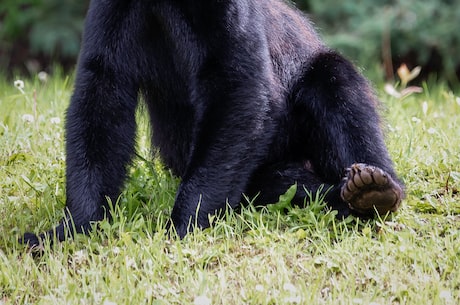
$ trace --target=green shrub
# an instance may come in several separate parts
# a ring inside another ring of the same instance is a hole
[[[423,66],[425,72],[436,72],[451,81],[457,81],[456,70],[460,69],[460,58],[458,54],[460,47],[460,33],[457,29],[460,18],[460,0],[367,0],[338,2],[334,0],[297,0],[298,5],[309,13],[330,45],[365,66],[374,66],[377,59],[386,64],[387,72],[391,65],[397,66],[404,62],[412,66],[419,65]]]
[[[80,39],[83,23],[84,15],[89,1],[60,0],[1,0],[0,5],[0,65],[7,65],[26,58],[33,57],[42,56],[53,59],[60,60],[67,58],[75,59],[79,51]]]
[[[460,0],[363,0],[338,2],[334,0],[296,0],[298,6],[309,13],[330,45],[365,67],[374,67],[376,62],[384,63],[387,77],[391,77],[393,68],[405,62],[411,68],[417,65],[423,66],[422,73],[434,72],[451,81],[457,81],[460,70],[460,58],[457,53],[460,49],[460,32],[456,29],[460,16]],[[84,16],[89,0],[1,0],[0,5],[0,67],[10,68],[32,58],[36,58],[59,61],[62,65],[63,59],[68,59],[73,63],[78,53]]]

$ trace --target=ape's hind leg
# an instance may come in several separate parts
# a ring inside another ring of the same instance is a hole
[[[337,202],[329,202],[333,207],[348,206],[356,213],[371,215],[375,210],[380,213],[397,210],[403,196],[403,188],[396,175],[384,141],[377,110],[378,104],[365,80],[347,60],[332,52],[326,52],[318,55],[306,66],[301,78],[293,88],[288,103],[289,115],[285,123],[290,137],[287,155],[295,160],[310,160],[315,173],[321,182],[335,187],[332,191],[336,192]],[[352,167],[345,179],[346,169]]]
[[[338,211],[337,217],[345,217],[351,214],[370,216],[375,212],[381,215],[396,211],[399,207],[404,196],[402,188],[388,173],[377,167],[361,163],[355,163],[348,169],[346,175],[338,185],[333,185],[322,182],[316,174],[299,163],[277,164],[259,169],[253,176],[246,193],[257,204],[277,203],[279,196],[285,193],[290,186],[297,183],[297,191],[291,202],[296,205],[303,205],[309,192],[314,195],[318,191],[331,208]]]
[[[375,209],[379,214],[384,214],[390,211],[396,211],[400,205],[403,195],[402,189],[392,177],[381,169],[377,167],[359,163],[355,163],[349,169],[347,175],[341,188],[341,198],[348,203],[350,208],[360,214],[367,214],[371,212]]]

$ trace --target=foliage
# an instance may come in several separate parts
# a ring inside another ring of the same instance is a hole
[[[300,0],[296,2],[310,13],[330,45],[356,60],[361,66],[374,67],[377,58],[391,66],[391,60],[398,66],[405,61],[412,66],[421,65],[424,72],[438,72],[451,81],[456,81],[455,70],[460,68],[460,58],[457,53],[460,48],[460,32],[455,30],[460,19],[460,0],[377,0],[343,1],[339,4],[334,0]]]
[[[157,161],[149,161],[147,128],[145,118],[139,114],[138,158],[133,162],[130,178],[115,210],[113,222],[103,221],[90,237],[78,235],[75,240],[45,247],[47,251],[42,257],[34,258],[16,241],[25,230],[42,231],[57,223],[62,216],[65,198],[64,181],[65,158],[63,144],[64,111],[70,96],[71,82],[58,74],[16,82],[0,80],[0,246],[0,304],[316,304],[426,304],[460,304],[460,298],[460,242],[460,154],[460,97],[439,85],[423,85],[423,93],[397,96],[382,95],[387,115],[387,139],[389,150],[406,185],[407,197],[400,212],[390,218],[365,221],[351,217],[341,221],[336,220],[333,212],[324,209],[323,199],[313,194],[308,195],[309,206],[303,209],[288,204],[295,187],[282,196],[279,203],[260,210],[250,205],[239,212],[230,211],[210,229],[195,232],[181,241],[165,237],[165,228],[173,203],[178,181]],[[402,89],[414,75],[414,71],[406,71],[400,85],[395,85],[395,89]]]
[[[298,6],[310,14],[330,45],[344,53],[362,66],[373,69],[377,61],[384,62],[387,78],[392,76],[392,62],[396,68],[402,63],[407,63],[411,68],[421,64],[423,74],[435,72],[452,82],[456,83],[456,70],[460,74],[460,60],[457,53],[460,48],[460,32],[454,30],[456,26],[455,22],[460,19],[460,0],[378,0],[342,1],[339,6],[335,0],[296,0]],[[67,58],[74,61],[78,53],[84,15],[89,1],[57,0],[1,0],[0,5],[0,66],[11,68],[15,65],[22,65],[26,59],[42,57],[60,62]]]
[[[2,45],[0,53],[4,53],[2,58],[0,64],[4,64],[12,58],[22,54],[9,54],[21,41],[30,48],[30,54],[34,56],[41,55],[45,55],[51,58],[76,58],[79,50],[81,31],[82,31],[84,14],[88,5],[86,1],[60,0],[2,0],[0,3],[0,45]]]

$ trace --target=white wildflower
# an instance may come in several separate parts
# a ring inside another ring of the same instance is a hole
[[[23,115],[22,116],[22,120],[25,122],[29,123],[33,123],[35,120],[33,115],[29,114],[25,114]]]
[[[451,303],[452,301],[452,295],[451,291],[447,290],[442,290],[440,293],[440,298],[444,300],[447,303]]]
[[[42,71],[38,73],[38,79],[42,82],[44,83],[47,82],[48,78],[48,74],[46,72]]]
[[[427,130],[428,134],[435,134],[436,133],[436,129],[434,128],[430,128]]]
[[[25,83],[21,80],[18,80],[14,81],[14,86],[20,90],[21,91],[23,90],[25,85],[23,84]]]
[[[429,165],[433,164],[434,160],[435,159],[431,156],[429,156],[425,158],[426,159],[422,161],[427,165]]]
[[[207,296],[201,295],[203,296],[197,296],[194,300],[193,304],[196,305],[211,305],[211,301]]]
[[[148,268],[148,269],[152,269],[154,267],[154,263],[153,260],[149,259],[145,260],[144,261],[144,266]]]
[[[241,287],[240,292],[241,297],[242,299],[246,299],[247,298],[246,293],[243,287]]]
[[[424,101],[422,104],[422,110],[424,115],[426,116],[428,109],[428,105],[427,101]]]
[[[297,292],[297,289],[293,284],[289,283],[285,283],[283,286],[283,288],[284,290],[289,292],[293,294]]]
[[[384,87],[385,92],[391,96],[395,97],[396,98],[400,98],[402,97],[401,93],[396,90],[392,84],[387,83]]]
[[[25,86],[23,81],[21,80],[17,80],[15,81],[14,82],[14,86],[23,94],[25,94],[24,89]]]
[[[126,256],[125,259],[125,265],[129,268],[137,269],[137,265],[134,259],[128,256]]]
[[[61,120],[59,117],[52,117],[50,120],[51,123],[54,124],[60,124]]]
[[[104,305],[116,305],[118,304],[112,301],[106,300],[105,300],[103,304]]]
[[[76,264],[80,264],[84,263],[87,259],[87,255],[85,251],[83,250],[78,250],[80,251],[76,251],[73,256],[73,259]]]
[[[460,97],[456,97],[456,102],[460,107]]]
[[[119,255],[121,253],[121,249],[118,247],[114,247],[112,250],[113,254],[115,255]]]
[[[291,295],[289,296],[284,299],[286,303],[290,303],[299,304],[301,303],[301,298],[297,293],[297,288],[291,283],[286,283],[283,285],[283,289]]]
[[[421,121],[422,120],[416,117],[413,117],[411,118],[412,122],[416,123],[420,123]]]
[[[331,289],[328,287],[323,288],[321,291],[321,295],[323,299],[324,297],[324,299],[328,298],[331,292]]]
[[[301,304],[301,297],[297,295],[293,296],[292,296],[285,298],[284,299],[284,300],[286,303]]]
[[[255,286],[255,290],[259,292],[263,292],[264,291],[264,287],[261,285],[259,284]]]

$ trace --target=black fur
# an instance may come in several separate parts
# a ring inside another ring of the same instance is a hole
[[[346,168],[357,162],[376,165],[397,180],[384,143],[377,112],[377,103],[366,81],[349,62],[323,45],[306,17],[290,5],[278,0],[92,0],[87,17],[74,92],[67,113],[66,127],[67,179],[67,215],[58,227],[38,237],[28,232],[22,240],[30,246],[38,245],[40,239],[55,232],[59,241],[74,233],[67,223],[72,219],[76,232],[89,232],[90,222],[104,219],[107,208],[107,197],[116,202],[134,152],[135,132],[135,111],[140,93],[144,98],[151,118],[154,145],[166,165],[182,178],[171,217],[179,236],[183,237],[191,230],[190,223],[203,227],[209,226],[208,215],[222,210],[228,204],[232,207],[238,206],[244,193],[258,198],[260,203],[272,203],[294,183],[299,183],[297,201],[302,202],[306,190],[330,189],[325,199],[344,216],[350,212],[348,205],[340,197],[341,182]]]

